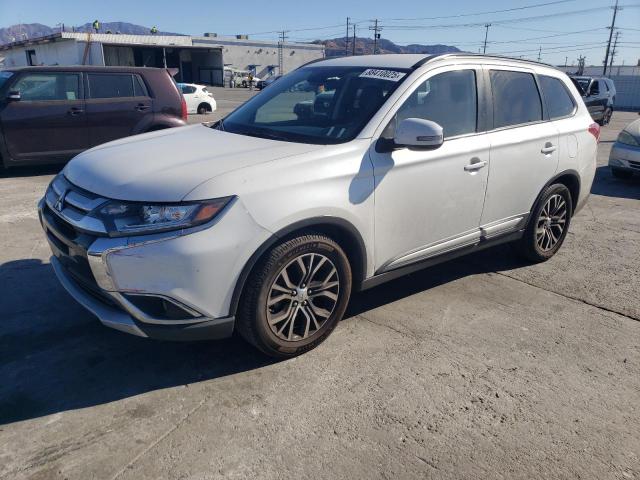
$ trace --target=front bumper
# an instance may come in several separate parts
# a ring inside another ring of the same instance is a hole
[[[636,147],[615,142],[612,148],[609,159],[609,166],[612,167],[633,172],[640,173],[640,147]]]
[[[113,303],[102,301],[82,287],[65,268],[56,256],[51,256],[51,264],[57,277],[64,288],[74,299],[98,318],[103,325],[127,333],[142,337],[147,337],[162,340],[186,341],[227,338],[233,334],[234,318],[230,317],[205,321],[187,325],[149,325],[137,320],[125,310],[123,306],[119,305],[117,297],[112,297]]]
[[[62,285],[79,303],[96,315],[104,325],[139,336],[170,340],[192,340],[225,338],[233,334],[234,318],[230,311],[231,298],[242,267],[255,249],[254,242],[261,242],[268,233],[256,225],[241,205],[231,206],[217,223],[194,230],[133,237],[111,238],[105,235],[84,230],[83,216],[71,217],[73,205],[82,205],[77,196],[66,195],[69,200],[74,202],[68,210],[58,211],[48,195],[41,201],[38,208],[41,223],[53,254],[51,264]],[[166,304],[173,309],[171,316],[167,315]],[[166,310],[157,310],[161,304]]]

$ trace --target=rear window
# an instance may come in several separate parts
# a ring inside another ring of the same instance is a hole
[[[141,96],[146,96],[146,90],[143,84],[137,75],[127,74],[98,74],[88,73],[89,93],[90,98],[123,98]]]
[[[529,73],[512,71],[491,70],[490,77],[493,96],[494,128],[499,128],[526,124],[542,120],[542,105],[540,95],[533,75]]]
[[[559,79],[552,77],[541,75],[539,78],[544,95],[550,119],[556,119],[572,115],[576,107],[572,97],[568,91],[564,83]]]

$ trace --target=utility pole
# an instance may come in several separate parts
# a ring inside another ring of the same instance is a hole
[[[347,17],[346,27],[345,44],[345,56],[348,56],[349,54],[349,35],[350,31],[349,30],[350,23],[350,19],[351,18]]]
[[[537,61],[540,62],[542,58],[541,55],[541,47],[540,45],[539,52],[538,56]]]
[[[488,24],[485,24],[485,37],[484,41],[483,54],[486,54],[487,43],[489,27],[492,25],[490,23],[486,23]]]
[[[610,58],[609,69],[610,73],[611,71],[613,66],[615,55],[616,57],[618,40],[620,33],[620,31],[616,31],[615,36],[614,44],[612,50]]]
[[[565,62],[564,66],[566,69],[568,62],[568,56],[565,57]]]
[[[353,27],[353,32],[352,51],[352,55],[355,56],[356,54],[356,25],[354,22]]]
[[[607,71],[607,67],[608,63],[610,50],[615,24],[617,13],[620,8],[618,5],[618,0],[616,0],[615,6],[613,8],[613,13],[612,22],[610,27],[610,33],[608,42],[606,50],[605,57],[603,65],[603,75],[606,75]]]
[[[285,41],[288,37],[286,35],[287,31],[284,30],[280,32],[280,36],[278,44],[278,58],[279,74],[282,75],[284,74],[284,57],[283,50]]]
[[[369,29],[374,31],[374,46],[373,53],[374,55],[378,53],[377,51],[378,45],[378,41],[381,37],[381,34],[379,33],[382,29],[383,28],[378,25],[378,18],[372,21],[374,21],[374,26],[370,26]]]
[[[580,55],[578,59],[578,71],[577,69],[576,75],[583,75],[585,65],[586,57],[582,55]]]

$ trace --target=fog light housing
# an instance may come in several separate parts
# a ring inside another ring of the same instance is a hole
[[[145,294],[127,294],[122,296],[139,310],[151,319],[155,320],[174,321],[181,321],[196,320],[203,317],[203,315],[191,308],[173,299],[161,295]]]

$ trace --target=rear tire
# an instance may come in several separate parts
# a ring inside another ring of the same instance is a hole
[[[198,114],[203,115],[208,113],[211,111],[210,107],[206,104],[203,103],[198,106],[197,111]]]
[[[237,330],[244,339],[269,356],[280,358],[294,357],[315,348],[329,336],[343,316],[349,300],[352,284],[351,268],[346,255],[340,246],[329,237],[317,234],[308,234],[293,238],[274,247],[259,261],[247,280],[240,301],[236,323]]]
[[[603,114],[603,116],[601,120],[597,122],[599,125],[604,126],[608,125],[610,122],[613,112],[612,108],[608,107]]]
[[[629,179],[633,177],[633,172],[626,170],[614,167],[611,167],[611,172],[614,177],[621,179]]]
[[[538,263],[548,260],[560,249],[566,237],[570,223],[573,207],[572,197],[567,187],[562,184],[553,184],[545,189],[533,210],[522,239],[515,245],[517,252],[525,259],[531,262]]]

